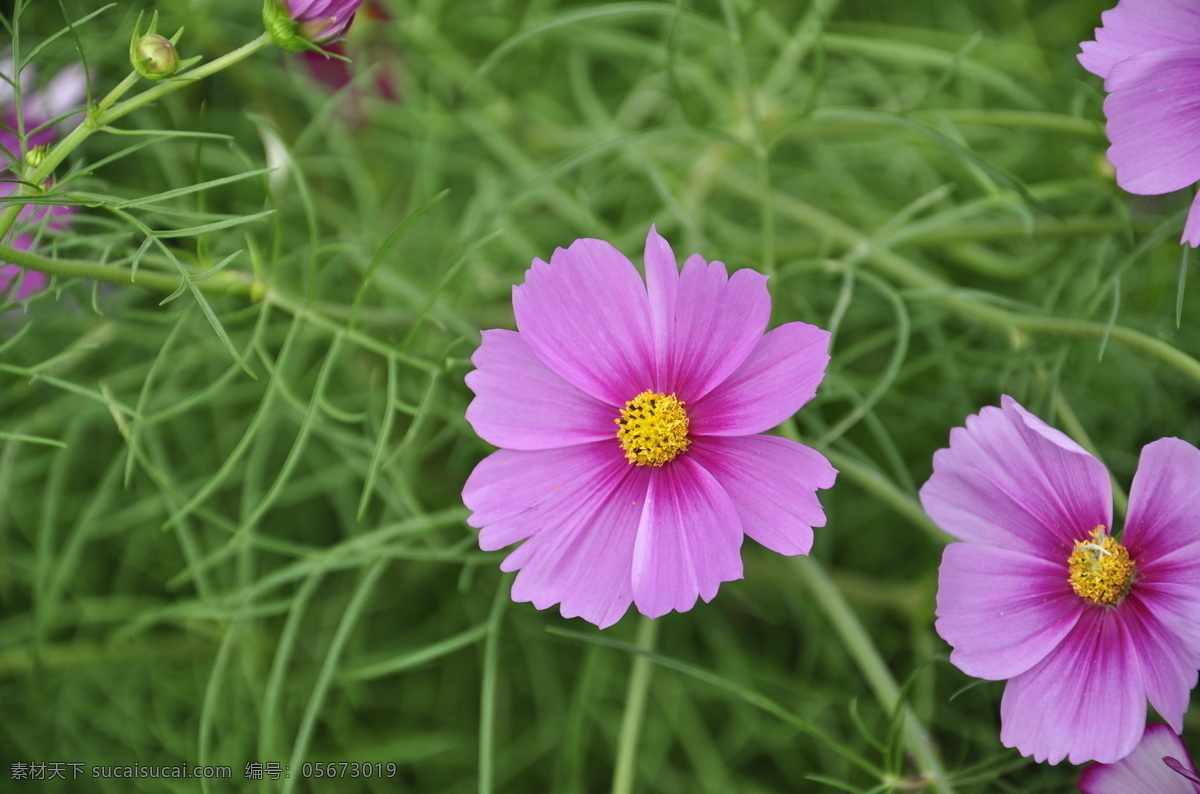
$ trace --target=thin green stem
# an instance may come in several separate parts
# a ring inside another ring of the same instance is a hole
[[[794,558],[804,580],[884,710],[892,714],[899,708],[903,709],[905,740],[909,751],[932,791],[942,794],[953,794],[953,789],[930,738],[910,707],[901,703],[900,689],[881,655],[863,626],[837,587],[818,562],[810,557],[801,556]]]
[[[1061,391],[1056,390],[1054,394],[1054,404],[1056,413],[1068,435],[1082,446],[1096,458],[1103,460],[1098,448],[1092,440],[1086,429]],[[1113,500],[1117,515],[1124,518],[1128,509],[1128,496],[1110,469],[1110,476]]]
[[[143,78],[135,71],[127,75],[126,78],[109,92],[96,106],[96,111],[101,113],[105,111],[109,108]]]
[[[779,209],[794,219],[836,240],[849,249],[848,262],[867,261],[877,272],[906,287],[929,292],[936,300],[966,318],[992,326],[1038,334],[1113,340],[1163,361],[1200,383],[1200,361],[1157,338],[1127,327],[1099,322],[1060,317],[1019,313],[989,305],[952,288],[949,283],[888,248],[885,243],[874,240],[838,218],[792,196],[777,191],[772,195]],[[727,183],[737,191],[750,196],[757,195],[759,186],[748,180],[726,176]]]
[[[509,575],[501,578],[488,618],[485,631],[483,675],[481,681],[478,774],[478,794],[492,794],[494,782],[493,764],[497,681],[498,677],[500,631],[505,610],[510,601],[509,593],[513,576]]]
[[[264,32],[259,37],[224,55],[208,63],[190,70],[183,74],[158,83],[140,94],[117,105],[99,115],[98,121],[100,125],[111,123],[138,108],[150,103],[187,85],[196,82],[224,69],[273,44],[270,34]]]
[[[631,794],[633,789],[640,734],[645,715],[647,694],[653,671],[653,661],[648,657],[639,655],[633,659],[624,712],[619,736],[616,760],[611,792],[615,794]],[[650,652],[655,648],[658,631],[658,621],[642,616],[640,620],[636,643],[639,649]]]
[[[1041,315],[1027,315],[1001,309],[959,296],[947,296],[943,302],[964,316],[1001,328],[1011,328],[1035,334],[1039,333],[1097,339],[1102,340],[1107,338],[1120,342],[1134,351],[1146,353],[1174,367],[1195,381],[1200,382],[1200,361],[1164,341],[1127,327],[1100,322]]]
[[[109,266],[81,260],[64,260],[52,259],[0,243],[0,261],[50,275],[68,278],[80,278],[117,284],[134,284],[161,292],[174,293],[180,286],[182,279],[179,275],[172,275],[139,269],[136,273],[129,269]],[[197,288],[205,292],[225,294],[252,294],[257,287],[247,274],[236,271],[221,271],[208,278],[194,282]]]
[[[841,477],[849,478],[904,517],[938,543],[944,544],[953,539],[928,518],[918,501],[881,473],[833,447],[822,448],[822,452],[838,470]]]
[[[734,53],[734,61],[738,79],[745,98],[753,141],[753,149],[761,197],[759,201],[761,245],[762,250],[761,269],[767,276],[775,273],[775,222],[770,173],[770,150],[763,127],[757,92],[746,57],[745,44],[736,10],[731,0],[722,0],[721,5]]]

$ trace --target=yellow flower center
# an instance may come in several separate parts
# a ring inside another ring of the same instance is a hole
[[[629,462],[641,466],[661,466],[671,461],[687,449],[690,443],[688,436],[689,420],[682,401],[671,395],[645,391],[626,403],[615,421],[618,425],[617,437]]]
[[[1105,532],[1105,528],[1102,524],[1092,531],[1089,539],[1076,541],[1068,562],[1070,574],[1069,580],[1075,593],[1091,603],[1112,605],[1118,603],[1127,593],[1135,572],[1134,562],[1126,549]]]

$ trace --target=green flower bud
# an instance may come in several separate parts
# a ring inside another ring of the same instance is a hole
[[[31,168],[35,169],[40,166],[44,160],[49,147],[48,145],[38,145],[30,149],[26,152],[25,159],[26,164]]]
[[[176,46],[183,31],[182,27],[169,39],[157,33],[157,12],[153,13],[148,28],[143,34],[142,29],[143,16],[139,14],[130,43],[129,55],[132,66],[138,74],[151,80],[160,80],[186,69],[198,62],[202,58],[198,56],[181,61]]]
[[[135,44],[133,63],[134,69],[143,76],[153,80],[169,76],[177,71],[180,61],[178,53],[171,41],[159,34],[149,33],[140,37]]]

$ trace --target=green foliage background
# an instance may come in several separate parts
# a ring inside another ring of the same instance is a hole
[[[263,291],[209,292],[177,296],[69,279],[0,315],[0,761],[105,764],[231,764],[234,781],[88,781],[93,791],[591,792],[608,789],[619,750],[637,737],[633,790],[651,792],[897,791],[919,789],[896,715],[860,669],[847,622],[822,601],[823,569],[856,615],[943,759],[953,791],[1066,791],[1079,769],[1035,764],[998,744],[999,683],[975,683],[951,666],[931,623],[943,535],[926,520],[915,497],[951,427],[1006,392],[1098,453],[1126,488],[1142,444],[1171,434],[1196,443],[1200,306],[1178,243],[1189,196],[1131,197],[1116,188],[1104,155],[1101,84],[1074,60],[1107,2],[633,1],[387,0],[392,21],[359,19],[348,41],[357,83],[335,95],[316,84],[293,57],[272,49],[137,112],[87,141],[57,173],[62,202],[81,205],[70,233],[43,237],[40,253],[174,274],[171,256],[195,275],[220,264]],[[778,431],[823,450],[841,471],[813,552],[819,569],[745,543],[745,580],[724,585],[713,603],[660,619],[643,716],[625,709],[640,622],[634,613],[606,631],[509,601],[499,553],[480,553],[458,494],[468,473],[489,450],[462,417],[471,395],[462,382],[482,328],[513,327],[509,294],[531,261],[579,237],[607,238],[637,261],[651,222],[676,249],[772,274],[773,325],[803,319],[834,331],[832,365],[816,399]],[[55,40],[34,61],[43,78],[85,54],[97,99],[124,77],[135,10],[118,3]],[[211,60],[262,33],[255,2],[162,0],[161,28],[186,27],[180,52]],[[13,41],[22,56],[99,4],[26,2]],[[302,761],[394,761],[394,780],[308,781],[296,774]],[[242,781],[248,761],[289,763],[289,781]],[[382,99],[372,85],[383,72],[397,76],[398,99]],[[886,774],[867,773],[847,757],[859,753]],[[26,783],[28,790],[73,791],[69,784]]]

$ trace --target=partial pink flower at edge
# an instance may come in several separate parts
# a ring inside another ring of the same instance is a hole
[[[361,122],[364,116],[363,99],[372,95],[388,101],[396,101],[400,94],[398,56],[389,42],[379,40],[385,32],[381,28],[390,23],[391,16],[383,6],[370,0],[362,6],[354,30],[347,38],[323,47],[323,52],[308,50],[298,53],[300,63],[311,78],[335,92],[346,90],[344,114],[354,123]],[[368,84],[361,75],[357,81],[350,60],[359,72],[371,70],[373,79]]]
[[[66,206],[30,204],[21,209],[16,222],[16,228],[35,228],[42,224],[50,231],[63,231],[68,227],[70,218],[75,213],[75,208]],[[18,302],[23,301],[46,288],[49,282],[48,277],[42,273],[31,270],[25,270],[17,266],[0,262],[0,295],[6,291],[15,278],[19,278],[20,282],[10,298]],[[25,251],[30,251],[34,244],[34,235],[30,233],[21,233],[13,237],[11,245],[15,248]],[[14,182],[0,182],[0,195],[9,195],[14,188]]]
[[[1108,95],[1103,104],[1111,146],[1107,156],[1116,171],[1118,185],[1133,194],[1152,195],[1179,190],[1200,180],[1200,144],[1196,143],[1200,127],[1200,7],[1180,0],[1121,0],[1116,7],[1102,14],[1103,27],[1097,28],[1095,41],[1082,42],[1079,60],[1085,68],[1103,78]],[[1181,241],[1195,247],[1200,245],[1200,197],[1191,206]]]
[[[363,0],[277,0],[297,26],[297,33],[309,42],[320,45],[332,43],[344,36]]]
[[[36,129],[79,106],[86,94],[86,75],[81,64],[73,64],[64,68],[40,90],[31,88],[34,80],[33,70],[28,68],[22,72],[21,80],[25,130],[34,132],[26,138],[26,148],[52,143],[55,133],[52,127]],[[67,228],[74,207],[28,204],[21,210],[15,222],[11,245],[22,250],[31,250],[36,230],[42,227],[52,231],[61,231]],[[9,297],[17,301],[22,301],[43,290],[49,281],[45,275],[0,262],[0,294],[8,289],[14,279],[21,279],[16,289]],[[0,100],[6,100],[7,106],[0,109],[9,130],[0,129],[0,142],[14,158],[21,153],[20,140],[15,133],[16,113],[14,107],[15,95],[9,82],[0,81],[8,92],[0,91]],[[13,172],[20,164],[11,162],[0,176],[0,196],[11,196],[17,185]],[[10,59],[0,64],[0,69],[13,69]]]
[[[1115,762],[1134,750],[1146,722],[1147,700],[1178,733],[1200,665],[1200,512],[1196,510],[1195,483],[1200,481],[1200,450],[1176,438],[1161,439],[1144,447],[1131,492],[1125,529],[1119,540],[1113,535],[1110,479],[1104,464],[1005,395],[999,408],[986,407],[950,433],[950,447],[934,454],[934,473],[919,494],[930,519],[960,541],[947,546],[939,572],[936,631],[953,647],[951,662],[970,675],[989,680],[1007,680],[1001,705],[1001,742],[1040,762]]]
[[[1114,764],[1095,763],[1084,769],[1078,781],[1078,789],[1085,794],[1192,794],[1200,793],[1200,778],[1179,736],[1166,723],[1147,724],[1140,742],[1130,754]]]
[[[765,333],[771,309],[764,276],[746,268],[729,275],[722,263],[691,256],[680,271],[668,243],[652,227],[645,248],[645,281],[625,256],[603,240],[582,239],[554,252],[549,264],[537,259],[512,295],[518,331],[485,330],[466,383],[476,393],[466,417],[483,439],[501,448],[478,464],[462,491],[484,551],[521,543],[500,565],[504,571],[518,571],[511,597],[543,609],[559,603],[563,617],[581,617],[603,628],[618,621],[632,603],[650,618],[693,608],[698,598],[711,601],[722,582],[742,578],[740,549],[744,534],[782,555],[806,554],[825,517],[815,491],[832,486],[836,473],[820,453],[790,440],[761,434],[785,420],[813,397],[827,365],[828,332],[797,321]]]

